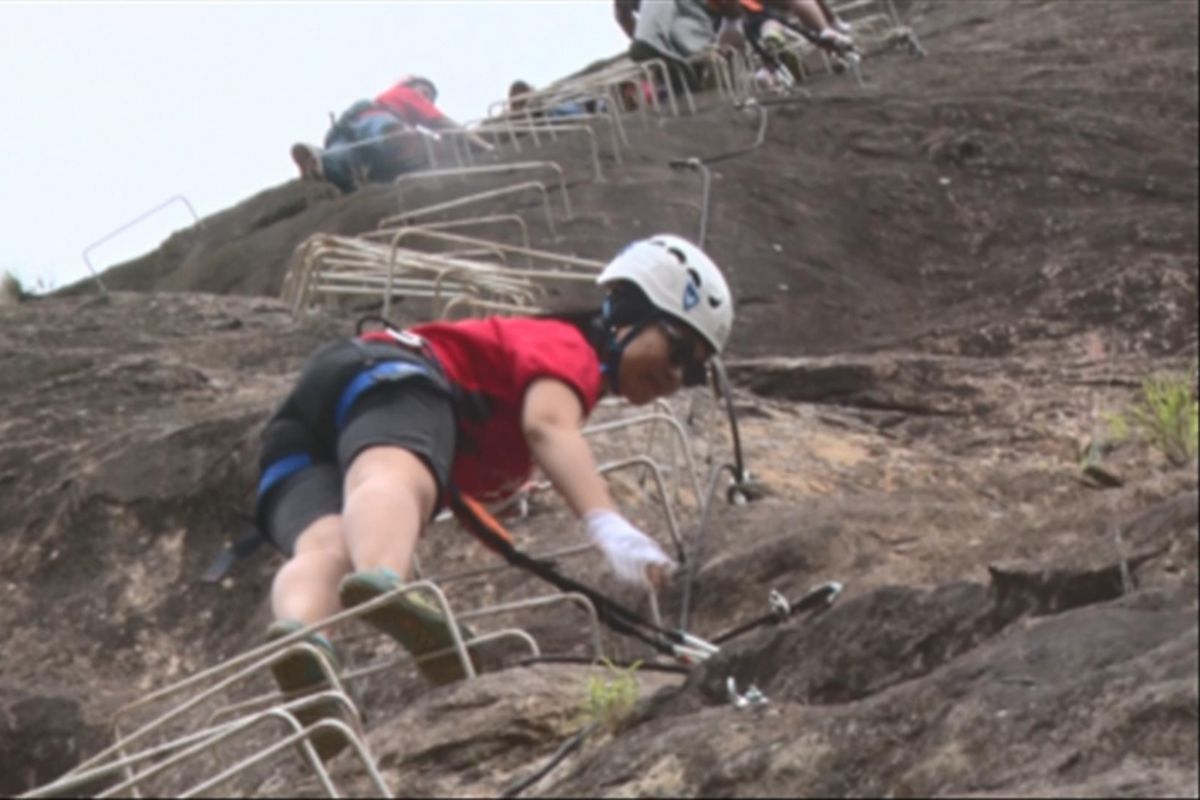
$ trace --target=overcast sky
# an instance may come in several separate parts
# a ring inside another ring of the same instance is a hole
[[[628,46],[607,0],[339,2],[6,3],[0,1],[0,270],[13,272],[28,287],[63,285],[87,275],[82,252],[127,222],[180,194],[202,218],[297,174],[288,152],[293,141],[321,142],[329,114],[379,93],[406,72],[427,75],[439,86],[439,106],[459,122],[484,117],[489,103],[504,96],[513,78],[541,85]],[[101,269],[153,249],[172,231],[193,222],[185,204],[175,202],[89,253],[93,264]]]

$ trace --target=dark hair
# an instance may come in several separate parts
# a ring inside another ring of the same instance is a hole
[[[608,323],[615,328],[640,323],[662,312],[649,299],[643,290],[633,282],[626,280],[617,280],[610,285],[608,297]]]
[[[580,331],[602,360],[607,356],[612,339],[611,329],[640,323],[662,312],[653,305],[640,287],[630,281],[620,280],[610,286],[606,302],[608,307],[607,319],[603,308],[581,309],[545,312],[534,316],[540,319],[553,319],[572,325]]]
[[[605,357],[609,348],[610,336],[605,326],[602,308],[597,308],[582,310],[571,310],[547,312],[534,315],[534,318],[560,321],[577,328],[602,361]]]

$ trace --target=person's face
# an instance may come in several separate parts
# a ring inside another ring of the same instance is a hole
[[[619,363],[619,383],[621,395],[635,405],[642,405],[672,394],[684,385],[698,385],[704,382],[706,375],[705,365],[711,353],[706,343],[685,325],[668,320],[656,320],[643,328],[626,346]],[[618,331],[618,339],[625,331]]]

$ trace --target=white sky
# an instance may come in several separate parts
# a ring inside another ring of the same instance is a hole
[[[357,99],[374,97],[406,72],[427,75],[439,86],[439,107],[459,122],[485,117],[488,104],[505,96],[509,83],[518,77],[539,86],[624,49],[628,43],[613,18],[611,0],[506,1],[502,0],[408,0],[404,2],[311,2],[6,3],[0,0],[0,270],[12,271],[30,290],[63,285],[87,275],[83,251],[126,223],[176,195],[183,195],[202,218],[297,175],[288,151],[295,140],[321,143],[331,111],[338,113]],[[175,202],[88,254],[100,270],[155,248],[171,231],[193,223],[185,204]]]

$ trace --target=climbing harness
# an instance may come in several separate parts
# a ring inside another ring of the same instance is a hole
[[[835,580],[818,585],[794,600],[788,601],[775,589],[769,595],[769,612],[750,621],[734,627],[711,637],[710,641],[717,646],[768,624],[778,625],[800,612],[811,612],[818,613],[829,607],[843,591],[843,585]]]
[[[670,631],[659,626],[596,590],[562,574],[552,563],[533,558],[517,549],[509,532],[478,502],[452,488],[449,494],[449,504],[457,520],[486,547],[500,555],[512,565],[531,573],[564,591],[581,594],[593,603],[600,621],[615,631],[643,642],[661,653],[685,663],[696,663],[706,659],[717,652],[717,647],[711,643],[680,630]]]

